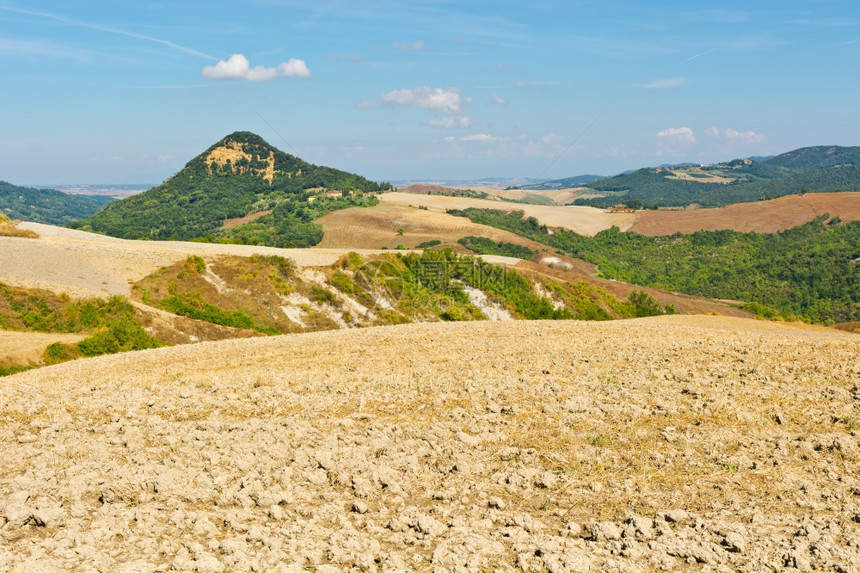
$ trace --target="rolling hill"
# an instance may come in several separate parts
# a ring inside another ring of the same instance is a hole
[[[11,219],[18,220],[58,225],[64,225],[88,216],[102,209],[113,198],[98,196],[71,195],[52,189],[40,189],[17,186],[0,180],[0,212]]]
[[[345,207],[375,204],[375,199],[364,194],[386,189],[388,184],[378,184],[358,175],[322,166],[315,166],[275,148],[256,135],[248,132],[234,132],[193,159],[178,173],[160,185],[141,194],[111,204],[101,211],[78,222],[75,227],[122,238],[220,241],[286,247],[315,245],[322,239],[322,229],[311,221],[327,212]]]
[[[717,207],[746,202],[752,202],[808,192],[860,191],[860,147],[813,146],[795,150],[759,161],[748,159],[738,159],[722,163],[697,165],[687,164],[644,168],[614,176],[586,182],[571,178],[543,183],[539,188],[549,189],[578,182],[580,196],[572,204],[581,205],[608,206],[618,203],[647,208],[696,205],[707,207]]]

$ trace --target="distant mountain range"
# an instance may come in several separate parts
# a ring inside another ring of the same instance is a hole
[[[112,201],[112,197],[80,195],[69,195],[53,189],[42,189],[17,186],[0,180],[0,212],[12,219],[57,225],[65,225],[99,211],[108,203]]]
[[[714,164],[683,164],[641,169],[611,177],[580,183],[584,197],[575,200],[573,204],[604,206],[620,203],[649,207],[700,205],[706,207],[715,207],[738,203],[770,199],[786,195],[813,192],[860,191],[860,147],[814,146],[799,149],[758,161],[755,157]],[[532,186],[528,189],[555,189],[576,179],[576,177],[542,183],[540,187]]]
[[[236,132],[226,137],[187,163],[183,169],[160,185],[138,195],[114,202],[78,223],[76,227],[122,238],[165,240],[198,240],[279,246],[311,246],[322,240],[322,229],[312,221],[329,211],[350,206],[376,204],[376,198],[364,194],[389,189],[388,183],[378,184],[358,175],[327,167],[313,165],[277,149],[255,134],[248,132]]]

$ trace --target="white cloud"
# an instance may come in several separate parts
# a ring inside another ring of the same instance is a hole
[[[727,129],[722,132],[726,138],[733,140],[738,140],[750,144],[762,142],[765,138],[763,134],[757,133],[750,130],[744,132],[740,132],[732,129]]]
[[[392,44],[395,48],[406,51],[420,51],[425,47],[425,43],[422,39],[411,43],[407,43],[395,42]]]
[[[560,145],[563,139],[561,136],[553,132],[551,132],[545,136],[541,139],[543,143],[550,145],[556,145],[554,146]]]
[[[705,130],[705,134],[711,137],[723,137],[728,140],[749,144],[761,143],[766,137],[762,134],[749,130],[742,132],[730,128],[722,130],[715,127],[711,127]]]
[[[437,127],[452,128],[465,128],[469,127],[475,123],[473,119],[467,116],[461,115],[459,116],[449,116],[429,120],[429,125]]]
[[[492,142],[503,141],[506,139],[486,134],[480,133],[471,135],[462,137],[461,136],[460,141],[467,142]]]
[[[515,84],[515,88],[516,87],[520,89],[524,89],[529,87],[529,83],[524,81],[520,81]]]
[[[686,80],[682,78],[666,78],[652,81],[646,84],[639,86],[645,89],[664,89],[677,87],[685,83]]]
[[[459,88],[439,88],[421,87],[416,89],[402,89],[392,91],[381,96],[382,102],[394,105],[415,106],[442,113],[459,113],[463,107],[471,103],[473,99],[462,97]]]
[[[456,141],[456,137],[452,136],[446,136],[443,141],[447,143],[452,143]]]
[[[304,78],[312,77],[304,60],[292,59],[282,63],[275,67],[256,66],[251,68],[248,59],[242,54],[232,54],[226,62],[222,60],[213,66],[205,66],[202,71],[202,76],[207,79],[226,80],[242,79],[252,81],[268,81],[280,77],[287,77],[292,76]]]
[[[668,128],[657,133],[657,136],[662,138],[669,139],[679,142],[679,143],[690,144],[694,143],[696,140],[692,129],[688,127],[680,127],[678,128]]]
[[[510,102],[494,94],[492,94],[489,103],[495,105],[505,106],[509,105]]]

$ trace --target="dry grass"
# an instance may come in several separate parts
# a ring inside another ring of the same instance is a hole
[[[516,204],[491,200],[430,195],[418,195],[403,193],[387,193],[379,195],[380,202],[398,205],[422,205],[433,211],[444,212],[449,209],[464,209],[470,207],[506,211],[523,211],[526,217],[534,217],[541,223],[553,227],[563,227],[587,236],[591,236],[614,225],[623,230],[627,229],[633,224],[636,215],[624,213],[608,213],[603,210],[590,207]]]
[[[271,209],[249,214],[242,217],[230,219],[226,219],[223,224],[222,229],[224,231],[229,231],[241,225],[252,222],[271,213]]]
[[[839,217],[846,222],[860,220],[860,192],[844,192],[840,193],[810,193],[803,195],[793,195],[762,202],[737,204],[721,208],[680,211],[644,211],[637,213],[635,221],[628,230],[650,236],[669,235],[677,232],[692,233],[701,230],[717,230],[728,229],[744,232],[753,232],[771,233],[801,225],[825,213]]]
[[[471,235],[488,237],[496,241],[505,241],[527,246],[535,250],[542,250],[546,247],[508,232],[483,225],[474,224],[467,219],[405,205],[382,203],[374,207],[364,208],[358,207],[332,212],[317,220],[323,227],[325,235],[318,247],[327,248],[394,248],[400,244],[407,248],[412,248],[421,243],[436,239],[447,245],[455,245],[458,239]],[[426,196],[420,195],[405,195],[419,200]],[[402,227],[403,235],[397,234]]]
[[[35,232],[28,229],[22,229],[18,227],[19,221],[10,220],[10,219],[0,214],[0,236],[28,238],[37,238],[40,236]]]

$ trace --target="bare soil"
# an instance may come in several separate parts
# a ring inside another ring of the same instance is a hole
[[[0,384],[0,571],[338,571],[472,570],[531,571],[670,571],[859,570],[860,554],[860,337],[819,328],[729,318],[675,316],[606,323],[546,322],[421,324],[207,343],[91,359],[18,374]]]

